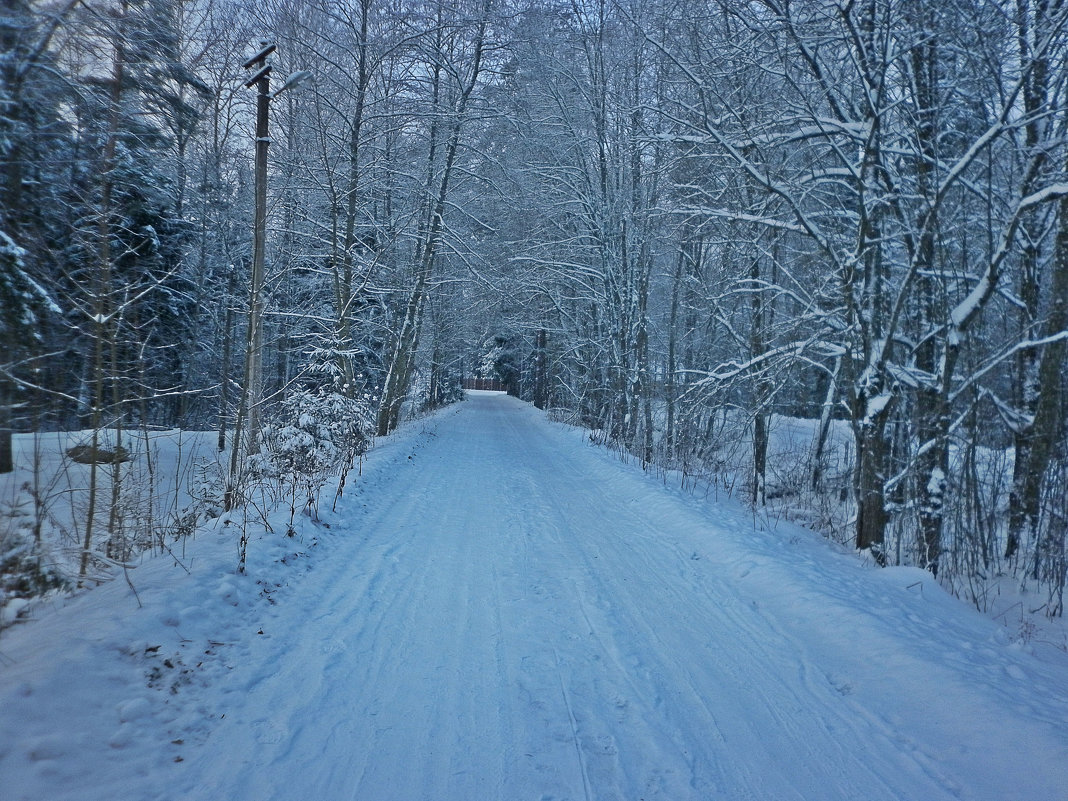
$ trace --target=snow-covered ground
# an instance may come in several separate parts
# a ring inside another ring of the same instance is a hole
[[[42,542],[38,550],[46,571],[72,581],[78,574],[89,502],[90,466],[70,459],[69,449],[90,444],[92,431],[17,433],[13,438],[15,471],[0,475],[0,559],[33,543],[32,527],[38,522]],[[158,552],[173,545],[181,551],[183,544],[175,544],[178,534],[190,527],[196,511],[203,517],[204,499],[195,497],[203,489],[214,495],[218,475],[222,475],[228,454],[218,452],[216,432],[136,429],[124,432],[120,443],[132,458],[121,465],[123,481],[119,503],[121,525],[116,526],[115,558],[139,554],[143,550]],[[102,464],[97,471],[97,503],[94,554],[99,554],[104,541],[112,497],[112,464]],[[0,626],[16,618],[17,612],[33,605],[21,597],[7,598],[0,587]],[[112,566],[95,559],[89,564],[88,581],[105,580],[113,576]],[[114,447],[114,431],[102,430],[101,446],[109,450]],[[17,538],[19,542],[5,541],[6,537]]]
[[[1068,798],[1068,654],[1049,645],[1013,643],[1004,628],[950,597],[921,570],[867,568],[853,555],[786,523],[767,528],[736,504],[691,497],[586,444],[584,432],[547,423],[540,412],[504,395],[472,393],[468,400],[379,442],[338,508],[319,527],[305,519],[296,539],[268,533],[251,542],[248,575],[236,575],[236,533],[223,521],[188,545],[183,569],[166,556],[150,560],[129,575],[138,597],[121,578],[0,635],[0,798],[8,799],[161,799],[427,801],[542,799],[686,799],[1042,800]]]

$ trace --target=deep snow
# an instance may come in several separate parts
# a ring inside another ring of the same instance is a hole
[[[472,392],[467,401],[381,441],[325,528],[304,520],[298,539],[267,533],[250,544],[249,575],[236,575],[236,532],[221,521],[188,548],[185,570],[160,557],[130,572],[141,603],[120,579],[0,636],[0,798],[14,799],[265,799],[477,801],[483,799],[687,799],[1040,800],[1068,798],[1068,655],[1051,647],[1014,645],[1001,627],[945,594],[927,574],[914,569],[872,569],[829,543],[784,523],[767,530],[739,506],[684,495],[585,443],[582,431],[547,423],[540,412],[504,395]]]

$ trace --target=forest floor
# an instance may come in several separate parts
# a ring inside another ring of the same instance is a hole
[[[734,501],[694,498],[587,444],[581,431],[546,422],[541,412],[504,395],[472,392],[467,400],[380,441],[337,508],[317,524],[304,519],[295,538],[267,533],[251,541],[247,575],[236,574],[236,534],[224,520],[191,543],[179,569],[169,557],[150,560],[122,579],[45,611],[0,635],[0,793],[6,801],[97,799],[456,801],[595,799],[893,801],[1056,799],[1068,797],[1068,654],[1048,644],[1015,642],[1001,626],[947,595],[928,574],[909,568],[875,569],[835,545],[785,523],[764,526]]]

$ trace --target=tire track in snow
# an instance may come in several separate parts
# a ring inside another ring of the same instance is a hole
[[[734,707],[728,714],[735,725],[761,711],[767,718],[749,728],[747,741],[739,748],[739,731],[731,732],[731,750],[745,752],[747,759],[733,765],[729,776],[710,759],[704,767],[709,777],[700,777],[696,759],[691,761],[692,789],[699,792],[728,791],[725,797],[742,798],[758,789],[753,797],[796,797],[797,775],[769,777],[767,768],[780,762],[784,748],[795,751],[790,770],[807,767],[816,783],[829,781],[845,799],[901,798],[894,786],[893,771],[857,758],[854,743],[873,739],[901,762],[895,769],[915,767],[933,780],[942,793],[926,797],[957,797],[960,787],[937,770],[934,760],[913,749],[911,754],[893,746],[901,737],[888,725],[856,713],[856,708],[836,710],[842,703],[829,686],[814,685],[804,679],[806,657],[799,643],[776,631],[791,660],[768,648],[768,629],[777,629],[766,615],[738,602],[733,590],[722,581],[706,580],[703,585],[671,568],[689,561],[670,535],[651,536],[658,522],[640,510],[620,507],[620,499],[605,495],[577,466],[560,457],[561,452],[534,441],[530,463],[542,466],[543,483],[530,485],[532,494],[542,493],[541,518],[557,518],[551,530],[589,533],[585,538],[557,536],[553,546],[571,550],[564,561],[585,566],[572,600],[606,652],[614,652],[614,664],[643,676],[655,702],[652,713],[676,721],[681,753],[706,737],[701,730],[709,726],[725,740],[713,707],[714,692],[726,686],[746,696],[746,708]],[[666,622],[685,628],[692,643],[701,635],[675,615],[685,609],[689,620],[722,620],[720,641],[746,647],[746,657],[734,662],[717,659],[706,643],[707,662],[699,658],[686,665],[671,659],[686,651],[686,637],[668,642],[659,635]],[[630,597],[620,612],[606,609],[597,624],[590,621],[583,598]],[[618,577],[669,576],[675,571],[684,581],[645,583],[639,590]],[[558,500],[574,493],[576,487],[583,487],[583,504],[570,506]],[[695,706],[705,711],[703,725],[695,728],[690,711]],[[799,682],[784,682],[782,672],[793,670],[796,661]],[[687,703],[669,700],[670,691],[687,694]],[[644,635],[643,648],[625,644],[636,639],[635,631]],[[762,741],[775,731],[784,732],[767,748]],[[629,669],[617,655],[630,650]],[[659,593],[667,595],[658,604],[649,601]],[[759,766],[755,771],[745,767],[748,760]],[[830,711],[833,723],[823,720]]]
[[[727,686],[778,687],[776,696],[754,696],[770,720],[770,725],[752,727],[751,740],[766,756],[756,760],[748,749],[738,749],[736,736],[733,751],[745,750],[748,758],[730,769],[741,776],[732,781],[736,796],[747,786],[767,788],[768,777],[745,769],[745,762],[773,766],[784,761],[776,752],[795,755],[785,763],[810,771],[813,781],[830,782],[845,797],[870,798],[879,796],[879,777],[883,778],[884,797],[901,797],[892,787],[903,784],[894,774],[900,770],[927,775],[941,791],[938,796],[929,791],[926,797],[956,797],[960,787],[937,768],[935,758],[922,753],[916,748],[900,748],[901,738],[890,723],[866,712],[865,707],[844,699],[830,681],[813,683],[805,666],[811,659],[800,641],[790,638],[770,617],[743,603],[737,598],[737,588],[706,579],[704,587],[692,579],[674,586],[676,596],[660,608],[683,609],[703,594],[710,603],[704,609],[710,622],[727,616],[720,638],[728,642],[739,639],[753,657],[735,666]],[[671,543],[672,534],[645,535],[655,527],[655,521],[646,521],[646,526],[627,526],[627,540],[632,543],[644,542],[670,557],[674,547],[674,557],[650,561],[649,549],[623,549],[640,557],[619,569],[609,570],[602,564],[596,569],[610,576],[650,574],[669,577],[675,564],[688,566],[684,551]],[[581,472],[569,475],[564,466],[541,460],[542,454],[532,462],[541,466],[540,473],[548,484],[562,476],[561,486],[546,491],[549,496],[556,490],[565,497],[583,484]],[[701,670],[700,659],[681,680],[667,681],[677,687],[688,684],[699,707],[707,695],[699,689],[724,683],[708,680],[709,670]],[[639,596],[631,593],[631,603],[623,604],[632,621],[624,626],[617,623],[607,627],[610,633],[628,632],[621,640],[633,639],[633,612],[647,607]],[[653,624],[645,626],[654,647],[642,649],[645,654],[681,652],[684,642],[674,651],[658,641],[657,626],[663,621],[654,619]],[[617,581],[610,591],[596,585],[585,587],[575,595],[602,598],[607,594],[625,595],[627,584]],[[765,646],[769,629],[778,634],[779,641],[789,645],[792,662]],[[816,740],[793,720],[813,706],[819,714],[809,714],[806,724],[824,735]],[[758,747],[765,734],[779,730],[794,736],[779,737],[779,748]],[[657,708],[653,713],[665,714],[661,679],[651,683]],[[797,776],[780,776],[782,798],[791,793]],[[649,668],[636,661],[633,670],[642,669],[654,679],[665,676],[664,668]],[[574,526],[577,520],[586,522],[580,510],[570,509],[563,516]],[[690,724],[685,741],[694,742],[701,740],[701,732]],[[745,710],[735,710],[731,716],[735,723],[746,720]],[[784,683],[782,677],[796,670],[798,681]],[[590,575],[594,575],[593,563],[585,552],[579,553],[585,556]],[[619,505],[619,499],[601,498],[610,505]],[[693,680],[695,671],[706,679],[700,683]],[[573,564],[576,554],[570,554],[563,562]],[[852,766],[848,781],[842,765]],[[599,503],[587,500],[584,507],[598,507]],[[759,558],[742,573],[758,567]],[[874,760],[870,755],[881,752],[886,755]],[[761,672],[758,668],[766,663],[771,669]],[[857,748],[857,742],[874,744]],[[576,537],[573,542],[590,542]],[[719,588],[714,596],[709,588]],[[685,710],[678,718],[686,720]]]
[[[584,491],[583,507],[542,504],[541,516],[555,521],[549,530],[567,532],[568,525],[589,531],[586,538],[555,537],[551,547],[565,550],[568,564],[581,564],[584,569],[574,580],[574,591],[567,603],[576,606],[604,652],[624,678],[631,694],[628,703],[644,710],[641,717],[650,728],[659,718],[671,728],[670,737],[689,767],[689,791],[702,793],[730,791],[728,797],[745,798],[750,788],[766,785],[766,777],[750,775],[743,767],[741,781],[733,780],[707,756],[709,734],[722,745],[727,743],[708,695],[727,687],[735,691],[747,682],[739,666],[719,660],[711,652],[704,655],[708,665],[718,667],[718,671],[705,671],[699,680],[693,667],[671,658],[692,653],[692,642],[699,642],[700,633],[689,628],[683,643],[667,644],[657,629],[682,624],[685,616],[692,620],[710,619],[714,608],[695,604],[694,587],[687,583],[664,599],[656,597],[672,584],[652,586],[639,580],[643,575],[670,576],[672,571],[661,555],[666,543],[642,533],[649,525],[631,510],[617,512],[618,500],[604,496],[594,484]],[[572,465],[556,463],[547,473],[555,481],[574,487],[588,484]],[[790,721],[772,705],[768,707],[776,726],[788,728]],[[592,621],[583,597],[592,598],[599,612],[596,623]],[[556,460],[548,451],[531,459],[533,464]],[[545,497],[559,496],[563,489],[550,487],[544,490]],[[694,707],[704,711],[703,720],[694,720]],[[652,623],[640,612],[645,608],[656,619]],[[680,556],[667,546],[669,561]],[[622,564],[619,559],[627,556],[636,557]],[[701,654],[692,664],[701,665]],[[591,559],[591,545],[598,551]],[[615,598],[617,610],[607,598]]]

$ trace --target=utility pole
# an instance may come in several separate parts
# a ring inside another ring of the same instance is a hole
[[[244,65],[247,70],[255,67],[256,71],[246,84],[246,88],[257,87],[257,104],[255,142],[255,156],[253,250],[249,314],[249,341],[251,357],[248,374],[248,451],[254,452],[255,440],[260,428],[259,423],[263,376],[263,287],[264,281],[267,202],[267,154],[270,141],[268,128],[271,66],[266,59],[277,49],[274,44],[263,40],[261,50]]]
[[[261,40],[259,51],[244,63],[245,70],[255,70],[246,83],[245,88],[257,87],[255,139],[255,160],[253,250],[247,336],[242,395],[235,424],[228,477],[224,497],[224,509],[228,511],[235,505],[242,451],[251,456],[255,453],[260,429],[260,406],[262,399],[263,369],[263,289],[265,278],[266,221],[267,215],[267,157],[269,143],[269,102],[282,92],[298,85],[312,76],[309,71],[293,72],[274,93],[270,93],[270,75],[273,68],[268,59],[276,50],[276,45],[268,40]]]
[[[255,161],[253,251],[245,361],[241,401],[238,410],[231,449],[230,468],[224,496],[224,509],[228,511],[234,506],[243,449],[248,456],[254,453],[260,425],[259,417],[262,388],[263,333],[262,323],[267,203],[267,152],[270,141],[268,124],[270,93],[269,78],[272,68],[267,58],[276,51],[276,45],[264,40],[259,51],[243,65],[246,70],[255,68],[253,75],[246,83],[246,88],[258,87],[255,135]]]

